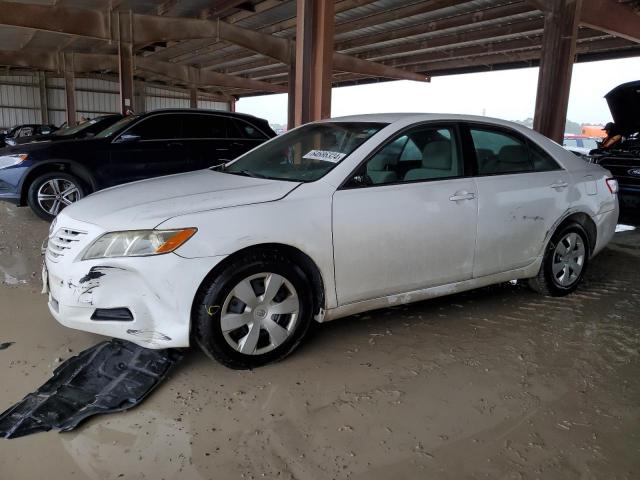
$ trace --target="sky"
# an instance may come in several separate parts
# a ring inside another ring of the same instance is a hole
[[[348,87],[332,88],[332,117],[365,113],[420,112],[459,113],[490,116],[510,120],[522,120],[533,116],[537,83],[538,67],[532,68],[436,77],[429,83],[398,81]],[[624,59],[580,63],[574,64],[567,118],[575,122],[602,124],[612,120],[603,96],[617,85],[634,80],[640,80],[640,57]],[[238,101],[236,107],[237,111],[265,118],[271,123],[287,125],[287,94],[276,94],[263,96],[243,98]]]

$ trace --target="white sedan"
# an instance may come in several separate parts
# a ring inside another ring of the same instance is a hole
[[[152,348],[187,347],[194,340],[212,357],[233,368],[250,368],[285,357],[299,344],[313,321],[323,322],[369,310],[417,301],[516,279],[527,279],[534,289],[546,295],[566,295],[578,287],[590,259],[612,239],[618,218],[617,183],[604,168],[587,163],[536,132],[513,123],[481,117],[432,114],[385,114],[345,117],[305,125],[260,146],[222,167],[142,181],[98,192],[63,210],[50,228],[44,273],[51,313],[62,325],[124,339]]]

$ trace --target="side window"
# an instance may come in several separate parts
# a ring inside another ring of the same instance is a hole
[[[536,145],[530,143],[529,147],[529,155],[535,171],[549,171],[562,169],[553,158]]]
[[[583,145],[578,145],[578,140],[576,139],[570,138],[566,138],[568,139],[564,139],[563,146],[576,147],[582,146]]]
[[[249,123],[239,119],[235,119],[234,122],[236,127],[240,134],[240,138],[257,139],[264,140],[268,137],[257,128]]]
[[[124,133],[140,136],[141,140],[155,140],[174,139],[178,137],[180,129],[180,115],[170,114],[158,114],[141,120],[141,121],[129,129]]]
[[[217,115],[199,114],[185,114],[183,118],[182,138],[212,139],[229,138],[230,120],[225,117]]]
[[[526,142],[516,137],[503,132],[474,128],[470,129],[474,145],[478,164],[478,173],[482,175],[516,173],[534,171],[533,163],[530,159],[528,146]]]
[[[413,129],[387,144],[369,159],[366,165],[366,173],[373,185],[424,180],[431,180],[461,176],[463,172],[462,163],[455,134],[451,128],[443,128],[423,126]]]

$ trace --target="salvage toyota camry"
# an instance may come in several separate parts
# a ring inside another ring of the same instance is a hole
[[[322,322],[369,310],[417,301],[515,279],[525,279],[541,294],[560,296],[576,290],[590,261],[612,238],[618,218],[617,184],[605,168],[587,163],[529,128],[483,117],[422,114],[386,114],[347,117],[308,124],[267,142],[224,166],[133,183],[95,193],[62,211],[51,226],[43,271],[51,314],[63,325],[127,340],[152,348],[185,347],[195,341],[207,354],[232,368],[249,368],[283,358],[298,345],[313,322]]]

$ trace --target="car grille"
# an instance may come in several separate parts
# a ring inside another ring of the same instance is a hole
[[[81,240],[86,233],[82,231],[66,228],[63,227],[57,230],[55,234],[48,239],[47,248],[47,256],[52,262],[56,262],[66,255],[78,249]]]

